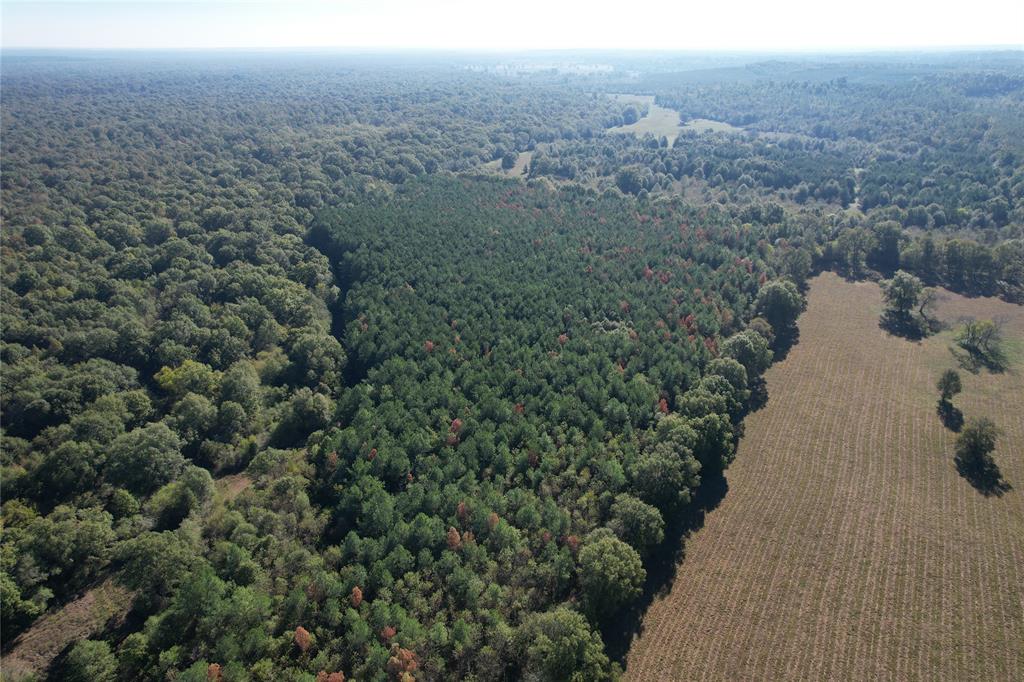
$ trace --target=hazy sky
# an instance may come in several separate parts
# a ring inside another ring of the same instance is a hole
[[[170,0],[1,0],[3,47],[147,48],[334,47],[387,47],[472,49],[589,48],[794,50],[945,46],[1024,45],[1024,0],[721,0],[617,0],[613,3],[600,0],[213,0],[205,2]]]

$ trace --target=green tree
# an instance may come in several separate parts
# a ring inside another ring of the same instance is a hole
[[[594,532],[587,541],[579,555],[579,578],[583,594],[590,612],[600,619],[615,613],[621,607],[640,595],[646,576],[639,553],[634,548],[617,538],[608,530]]]
[[[66,441],[45,455],[44,459],[33,472],[33,482],[38,491],[39,496],[51,496],[55,499],[66,499],[71,496],[94,488],[98,478],[98,468],[102,461],[97,455],[96,448],[89,444],[72,441]]]
[[[900,317],[909,319],[910,311],[916,307],[924,288],[920,279],[913,275],[902,270],[898,270],[891,279],[883,282],[883,296],[889,311]]]
[[[793,327],[799,315],[805,308],[805,301],[794,283],[785,278],[768,282],[759,290],[755,306],[757,313],[769,321],[776,335],[781,335]]]
[[[75,644],[69,653],[64,664],[64,673],[61,679],[71,682],[111,682],[116,679],[117,661],[106,641],[82,640]]]
[[[603,682],[611,680],[609,659],[605,653],[600,635],[593,630],[583,615],[564,606],[560,606],[552,611],[532,614],[525,619],[514,635],[514,648],[519,654],[523,679],[535,679],[544,682]]]
[[[59,589],[68,590],[84,584],[96,576],[107,565],[115,540],[111,515],[98,507],[76,508],[66,505],[59,505],[49,515],[33,519],[28,525],[21,543],[22,550],[32,554],[38,566],[51,576],[60,576]]]
[[[307,387],[303,387],[294,393],[286,405],[280,422],[274,436],[275,443],[285,445],[291,445],[301,440],[314,431],[324,428],[329,424],[333,414],[335,406],[329,398],[321,393],[313,391]]]
[[[900,244],[903,239],[903,231],[897,222],[889,220],[877,223],[872,230],[875,238],[876,246],[871,255],[875,266],[885,272],[890,272],[899,266],[900,256]]]
[[[164,598],[170,595],[184,577],[189,574],[198,561],[196,550],[184,539],[172,531],[146,532],[123,543],[118,549],[118,558],[122,564],[121,581],[138,592],[138,599],[144,609],[150,609],[160,604]]]
[[[220,380],[220,374],[205,364],[190,359],[185,361],[175,368],[164,366],[153,377],[162,390],[176,397],[180,397],[189,392],[212,398],[217,392]]]
[[[958,345],[973,355],[984,358],[998,358],[1001,354],[1001,330],[998,324],[991,320],[968,320],[957,330],[956,339]]]
[[[260,381],[257,372],[250,361],[239,361],[234,364],[225,372],[220,385],[221,402],[232,402],[241,406],[250,417],[255,417],[258,413],[261,403]]]
[[[991,456],[992,451],[994,451],[999,433],[999,429],[992,420],[986,417],[969,419],[957,438],[955,447],[956,459],[968,469],[978,471],[987,469],[993,466],[994,462]]]
[[[618,537],[628,543],[643,555],[652,547],[661,543],[664,538],[664,520],[658,509],[625,492],[617,496],[611,508],[611,517],[608,525]]]
[[[631,470],[633,489],[638,497],[665,513],[675,510],[689,502],[692,490],[699,484],[700,463],[693,456],[693,448],[699,437],[686,419],[678,415],[668,415],[659,422],[657,429],[638,457]]]
[[[0,635],[4,644],[13,639],[15,635],[30,624],[46,610],[46,601],[54,595],[46,589],[40,590],[31,598],[26,599],[20,587],[6,571],[0,571],[0,616],[4,623],[3,631]]]
[[[186,462],[181,453],[181,443],[177,435],[162,421],[134,430],[115,439],[111,445],[106,474],[107,480],[115,485],[123,487],[136,494],[144,494],[170,482],[184,469]]]
[[[760,377],[771,364],[773,356],[766,339],[761,335],[751,330],[745,330],[726,339],[721,346],[721,355],[737,360],[745,368],[748,378]]]
[[[958,372],[952,369],[947,369],[941,375],[937,383],[937,388],[940,393],[940,400],[944,402],[948,402],[957,394],[961,392],[962,388],[961,378]]]
[[[789,277],[799,288],[803,288],[811,272],[813,264],[813,258],[811,252],[806,248],[795,248],[790,246],[774,251],[773,256],[779,271]]]
[[[865,272],[867,256],[876,248],[877,240],[871,232],[863,228],[851,228],[843,231],[836,242],[836,252],[850,273],[859,276]]]
[[[713,360],[708,364],[706,372],[707,376],[719,376],[726,379],[733,389],[735,399],[744,404],[749,397],[748,378],[746,368],[732,357],[720,357]]]
[[[166,485],[155,492],[146,504],[147,515],[155,519],[155,530],[172,530],[178,527],[181,523],[199,504],[195,494],[179,481],[175,481]]]
[[[637,166],[628,166],[619,170],[616,174],[616,184],[621,191],[628,194],[637,194],[647,187],[647,177],[643,169]]]

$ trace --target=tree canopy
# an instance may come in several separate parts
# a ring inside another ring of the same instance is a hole
[[[1024,286],[1020,106],[1024,84],[988,56],[923,67],[910,84],[888,61],[850,67],[864,78],[807,82],[804,68],[778,61],[757,66],[771,77],[705,84],[640,57],[624,57],[609,74],[513,68],[463,57],[220,55],[3,58],[2,179],[3,252],[0,362],[3,366],[0,576],[4,645],[102,580],[117,580],[135,594],[123,619],[72,644],[45,674],[73,679],[282,680],[536,679],[606,680],[622,672],[605,651],[602,628],[638,602],[652,558],[706,484],[733,460],[746,413],[764,397],[764,372],[794,337],[807,277],[821,267],[890,280],[886,290],[895,310],[921,314],[931,286],[1020,300]],[[732,123],[743,132],[636,136],[606,129],[642,121],[649,108],[608,94],[640,91],[682,115]],[[958,441],[958,460],[989,462],[993,430],[972,422]],[[964,350],[995,356],[998,324],[969,321],[958,338]],[[522,178],[503,173],[528,159]]]

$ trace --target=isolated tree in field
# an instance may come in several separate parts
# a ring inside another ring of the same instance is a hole
[[[962,383],[959,373],[952,369],[946,369],[940,377],[937,383],[937,387],[940,393],[940,400],[948,403],[957,394],[961,392],[962,388]]]
[[[955,449],[956,453],[955,460],[959,473],[984,495],[1000,495],[1011,488],[1003,479],[998,466],[992,456],[1000,431],[989,418],[970,419],[957,438]]]
[[[794,283],[786,279],[779,279],[766,283],[757,294],[756,309],[758,313],[770,322],[776,335],[782,336],[785,332],[793,327],[798,316],[805,309],[805,301]]]
[[[503,154],[501,160],[501,167],[505,170],[509,170],[513,168],[518,158],[518,156],[514,151],[510,151]]]
[[[635,549],[619,539],[607,528],[594,532],[580,553],[579,560],[580,583],[589,611],[599,618],[608,616],[640,595],[646,575],[640,556]]]
[[[964,427],[957,439],[955,448],[957,460],[971,470],[981,470],[991,467],[994,463],[990,454],[995,448],[999,431],[993,421],[985,417],[970,419]]]
[[[954,431],[959,431],[963,424],[963,413],[951,403],[951,398],[962,390],[961,376],[953,369],[947,369],[939,378],[937,385],[940,395],[937,407],[937,412],[944,425]]]
[[[956,336],[956,342],[963,349],[968,352],[973,360],[987,365],[991,367],[1002,367],[1004,360],[1001,345],[1001,326],[992,320],[968,320],[959,329]]]
[[[920,295],[918,299],[917,310],[918,315],[922,323],[932,326],[933,322],[931,313],[934,309],[940,297],[939,293],[936,289],[929,287],[925,287]]]
[[[902,270],[898,270],[892,279],[882,282],[883,297],[887,306],[882,317],[882,327],[895,334],[911,338],[919,338],[929,332],[932,325],[925,310],[935,301],[935,292],[931,289],[926,289],[919,278]],[[913,314],[916,309],[917,315]]]

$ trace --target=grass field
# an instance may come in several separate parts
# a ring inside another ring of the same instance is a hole
[[[717,121],[709,119],[694,119],[687,122],[681,129],[685,131],[694,131],[699,133],[708,132],[716,132],[741,133],[746,132],[741,128],[737,127],[725,122]]]
[[[662,107],[654,103],[654,96],[649,96],[616,95],[616,99],[624,104],[633,102],[646,105],[649,113],[633,124],[610,128],[609,132],[620,134],[634,134],[640,137],[649,132],[659,138],[664,135],[671,146],[682,129],[680,123],[680,117],[677,111]]]
[[[681,126],[679,112],[656,105],[653,96],[627,95],[612,95],[616,100],[624,104],[634,103],[648,107],[648,114],[635,123],[611,128],[609,132],[621,134],[634,134],[640,137],[649,132],[658,137],[665,136],[671,146],[682,131],[743,133],[744,130],[727,123],[708,119],[694,119]]]
[[[522,177],[533,155],[532,151],[519,152],[514,166],[510,169],[504,169],[502,168],[500,159],[488,162],[482,166],[487,171],[511,177]]]
[[[994,457],[1012,489],[1001,496],[983,496],[958,475],[952,459],[954,435],[942,426],[935,412],[937,375],[954,364],[948,331],[917,344],[886,335],[877,326],[882,299],[877,284],[848,282],[826,273],[812,281],[808,310],[800,319],[801,341],[766,374],[770,397],[767,407],[749,416],[737,459],[727,472],[728,493],[685,541],[685,554],[666,593],[655,595],[627,656],[628,680],[1024,680],[1024,372],[1019,353],[1024,335],[1024,308],[995,300],[949,296],[938,309],[942,318],[1002,316],[1018,363],[1003,374],[962,374],[965,391],[954,400],[966,417],[988,415],[1004,431]]]

